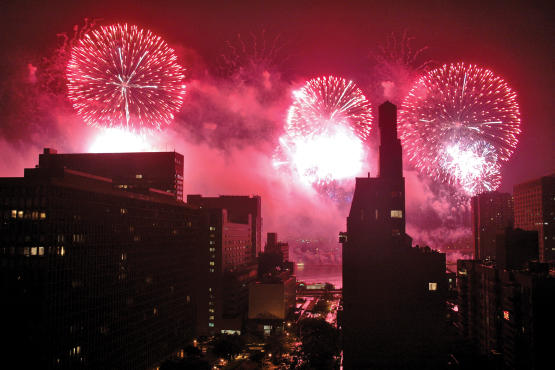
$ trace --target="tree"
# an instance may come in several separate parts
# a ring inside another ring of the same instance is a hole
[[[328,369],[336,367],[334,356],[340,355],[340,347],[339,330],[321,318],[316,319],[312,318],[307,318],[300,321],[300,333],[302,344],[302,350],[305,360],[310,368],[319,369]]]
[[[223,358],[230,359],[239,354],[243,351],[245,347],[245,343],[243,338],[237,335],[227,335],[223,334],[216,337],[214,342],[214,346],[213,351],[215,355]]]

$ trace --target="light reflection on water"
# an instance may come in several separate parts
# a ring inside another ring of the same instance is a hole
[[[308,265],[296,264],[296,273],[297,281],[302,281],[308,283],[325,283],[327,282],[333,284],[337,288],[342,288],[342,265]]]

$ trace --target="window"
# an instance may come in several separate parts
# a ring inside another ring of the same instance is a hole
[[[141,174],[136,174],[136,179],[142,179],[143,177],[143,175]]]
[[[210,231],[214,231],[217,229],[213,226],[210,226],[209,229]]]
[[[214,327],[214,323],[209,323],[208,326],[210,327]]]
[[[509,311],[505,310],[503,312],[503,318],[508,321],[510,320],[510,315]]]
[[[40,212],[40,219],[45,219],[46,217],[46,212]]]
[[[403,216],[403,211],[401,210],[391,210],[391,218],[402,218]]]
[[[435,282],[429,282],[428,285],[428,290],[431,291],[436,291],[437,289],[437,283]]]
[[[13,218],[17,218],[17,210],[11,210],[11,217]]]

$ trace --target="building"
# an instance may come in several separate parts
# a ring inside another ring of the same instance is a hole
[[[513,228],[513,205],[512,196],[507,193],[502,193],[495,191],[490,192],[485,192],[472,197],[471,201],[472,223],[473,235],[474,239],[475,259],[481,260],[490,259],[495,259],[496,253],[496,240],[497,234],[501,233],[507,228]]]
[[[343,245],[343,307],[342,320],[344,364],[345,369],[382,368],[417,368],[438,366],[438,361],[443,361],[441,347],[441,334],[445,313],[445,300],[447,291],[445,255],[427,248],[412,247],[412,241],[405,231],[405,187],[402,169],[402,149],[397,134],[396,106],[387,102],[379,107],[380,146],[379,177],[357,178],[351,207],[347,222],[347,232],[339,234]]]
[[[216,209],[217,208],[227,210],[230,221],[241,223],[246,223],[250,215],[252,224],[251,247],[251,258],[255,260],[261,250],[262,225],[261,202],[260,196],[230,196],[208,197],[203,197],[200,195],[187,195],[187,203],[193,206],[204,208]]]
[[[7,368],[60,369],[143,369],[152,368],[185,344],[193,336],[194,318],[193,277],[199,233],[202,228],[200,212],[177,201],[176,194],[154,189],[142,189],[138,192],[120,188],[112,179],[44,162],[56,154],[45,154],[41,165],[34,169],[26,169],[23,178],[0,178],[0,239],[0,287],[3,298],[0,313],[3,335],[6,340],[3,349],[3,366]],[[141,170],[145,177],[150,177],[146,171]]]
[[[54,149],[46,148],[43,154],[39,155],[39,168],[45,168],[58,167],[71,169],[112,179],[113,185],[123,190],[148,192],[149,187],[172,194],[178,201],[183,201],[183,155],[175,152],[150,152],[128,153],[92,153],[60,154]]]
[[[249,284],[257,278],[256,260],[252,259],[252,239],[253,219],[249,213],[246,218],[232,218],[228,209],[222,208],[198,207],[205,219],[202,225],[207,225],[200,235],[199,260],[195,270],[195,283],[197,302],[197,333],[201,335],[212,335],[220,333],[241,333],[244,327],[248,311],[248,304]]]
[[[249,289],[249,306],[248,317],[252,330],[266,334],[270,334],[273,330],[278,330],[283,329],[283,324],[291,310],[295,308],[296,294],[296,278],[288,272],[283,272],[270,277],[266,277],[250,284]]]
[[[263,251],[267,253],[278,254],[281,256],[282,261],[289,261],[289,243],[285,242],[278,241],[277,233],[267,233],[267,242],[265,247]]]
[[[527,231],[520,229],[512,229],[508,228],[504,232],[497,235],[496,248],[496,265],[501,269],[518,270],[527,268],[529,261],[538,261],[539,257],[538,252],[538,235],[537,231]]]
[[[503,268],[492,262],[485,263],[478,260],[458,260],[457,285],[459,290],[458,313],[458,326],[463,336],[469,339],[479,353],[487,357],[490,365],[505,369],[546,369],[552,367],[552,351],[550,339],[555,322],[553,311],[555,307],[555,278],[549,274],[549,265],[531,261],[523,269],[524,260],[517,261],[518,269]]]
[[[544,262],[555,263],[555,173],[541,178],[520,184],[514,186],[514,207],[515,227],[525,230],[534,230],[538,232],[539,248],[539,255],[540,261]]]

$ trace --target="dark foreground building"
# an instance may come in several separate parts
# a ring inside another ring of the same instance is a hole
[[[197,211],[176,200],[176,194],[150,188],[135,192],[120,187],[112,179],[82,172],[45,162],[47,154],[38,168],[25,170],[24,178],[0,178],[0,290],[2,294],[0,313],[3,342],[2,367],[8,369],[146,369],[154,366],[180,347],[193,335],[194,317],[192,284],[197,240],[202,219]],[[150,178],[149,173],[141,169],[142,178]]]
[[[405,232],[405,186],[402,171],[402,151],[396,128],[396,106],[388,102],[379,107],[380,149],[380,175],[376,178],[357,178],[353,200],[347,222],[347,232],[341,234],[343,245],[343,294],[344,308],[342,326],[344,342],[344,369],[396,369],[437,368],[443,361],[440,355],[441,335],[445,313],[445,300],[447,288],[445,271],[445,255],[426,248],[412,248],[412,240]]]
[[[498,262],[474,260],[457,260],[458,314],[458,326],[462,335],[470,341],[476,351],[487,358],[491,368],[506,369],[553,369],[552,351],[555,303],[555,279],[550,273],[548,264],[538,262],[537,232],[517,230],[508,230],[506,237],[500,238],[498,248],[505,249],[502,260]],[[531,255],[529,251],[535,251],[535,256]]]
[[[148,152],[126,153],[82,153],[60,154],[54,149],[46,148],[43,154],[39,155],[39,168],[66,168],[97,175],[112,179],[114,186],[123,190],[138,192],[140,191],[147,192],[150,187],[172,194],[179,201],[183,201],[183,155],[175,152]]]

